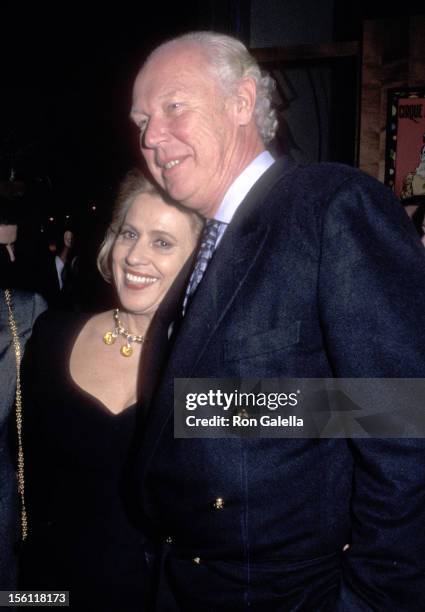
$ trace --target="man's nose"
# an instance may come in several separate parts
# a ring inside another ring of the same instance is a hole
[[[156,148],[159,144],[167,139],[167,133],[166,124],[165,120],[159,117],[151,116],[146,125],[144,132],[141,136],[141,148],[145,147],[148,148]]]

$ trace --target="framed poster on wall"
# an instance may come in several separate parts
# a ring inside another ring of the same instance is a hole
[[[404,200],[419,196],[425,196],[425,87],[417,88],[401,88],[388,90],[387,135],[386,144],[385,183],[391,187],[399,198]]]

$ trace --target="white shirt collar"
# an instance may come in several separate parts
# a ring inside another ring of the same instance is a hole
[[[62,289],[63,288],[62,271],[64,267],[64,263],[58,255],[56,255],[55,258],[55,262],[60,289]]]
[[[263,151],[249,164],[230,186],[215,216],[216,219],[227,224],[230,223],[238,207],[252,187],[260,177],[275,161],[271,154],[267,151]]]

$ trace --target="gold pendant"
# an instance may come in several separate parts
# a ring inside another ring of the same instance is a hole
[[[115,343],[116,338],[113,334],[113,332],[109,331],[110,332],[106,332],[103,337],[103,340],[106,345],[111,345]]]
[[[113,312],[113,317],[115,324],[114,329],[105,333],[103,336],[103,342],[107,345],[113,345],[118,336],[123,336],[127,343],[121,347],[120,350],[121,355],[125,357],[129,357],[133,354],[134,350],[132,346],[132,343],[142,344],[144,340],[144,335],[137,335],[129,333],[122,325],[119,319],[119,310],[115,309]]]
[[[125,357],[130,357],[133,353],[133,349],[131,346],[127,345],[123,345],[120,350],[121,355]]]

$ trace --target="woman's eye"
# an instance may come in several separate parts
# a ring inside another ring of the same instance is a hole
[[[120,235],[123,239],[128,240],[133,240],[137,239],[137,234],[134,232],[130,230],[122,230],[120,233]]]
[[[157,239],[155,242],[155,245],[162,249],[168,249],[172,247],[172,244],[169,242],[165,240],[161,239]]]

